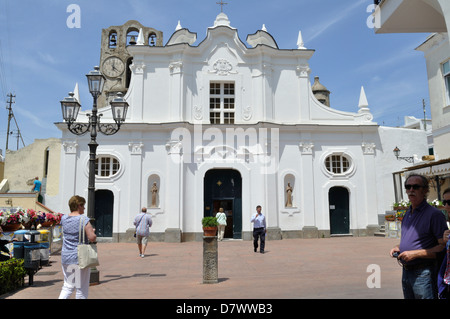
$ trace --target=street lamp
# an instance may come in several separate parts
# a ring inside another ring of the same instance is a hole
[[[401,159],[414,164],[414,157],[402,157],[398,156],[400,155],[400,149],[396,146],[393,151],[395,156],[396,156],[397,160],[400,160]]]
[[[95,66],[93,71],[86,75],[88,82],[90,92],[93,97],[93,106],[91,114],[86,114],[89,118],[88,123],[76,122],[77,117],[81,106],[73,93],[69,93],[69,97],[64,98],[61,102],[62,114],[65,121],[70,132],[76,135],[83,135],[90,131],[91,140],[88,144],[90,153],[89,160],[88,204],[87,216],[95,229],[95,168],[96,152],[98,145],[96,141],[97,134],[97,130],[106,135],[112,135],[118,132],[122,123],[125,121],[127,110],[129,105],[123,97],[122,93],[118,93],[117,97],[110,102],[114,123],[100,123],[100,118],[102,114],[97,115],[97,98],[102,92],[105,81],[105,78],[99,70],[99,66]],[[98,271],[91,271],[91,284],[99,281]]]

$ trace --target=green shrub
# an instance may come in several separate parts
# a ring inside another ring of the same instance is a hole
[[[0,262],[0,295],[14,290],[24,285],[24,278],[27,273],[26,269],[24,267],[24,259],[14,259],[14,258],[7,261]]]
[[[217,227],[218,225],[218,223],[216,217],[204,217],[202,220],[202,226],[205,227]]]

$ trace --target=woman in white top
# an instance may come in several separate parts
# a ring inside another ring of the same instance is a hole
[[[226,221],[227,220],[226,215],[224,212],[223,208],[220,208],[218,213],[216,215],[217,222],[219,223],[218,230],[218,240],[221,241],[223,240],[225,228],[227,224]]]

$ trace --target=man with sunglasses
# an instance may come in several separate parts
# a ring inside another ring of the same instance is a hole
[[[426,198],[429,191],[428,180],[425,176],[413,174],[406,179],[405,184],[406,191],[411,205],[405,214],[402,223],[400,244],[393,248],[390,253],[392,257],[395,252],[399,253],[397,257],[403,266],[402,281],[403,294],[405,299],[432,299],[437,298],[437,267],[439,266],[437,260],[438,254],[442,253],[445,247],[443,236],[444,231],[448,229],[445,217],[440,210],[433,207],[427,203]]]

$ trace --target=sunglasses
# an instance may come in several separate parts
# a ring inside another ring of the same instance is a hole
[[[443,206],[448,205],[450,206],[450,200],[444,200],[442,201],[443,205]]]
[[[416,184],[406,184],[405,187],[406,190],[410,190],[411,188],[415,190],[419,190],[418,189],[423,187],[422,185]]]

